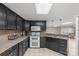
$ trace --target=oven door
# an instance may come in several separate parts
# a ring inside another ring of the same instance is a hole
[[[39,48],[40,46],[40,36],[30,36],[30,48]]]

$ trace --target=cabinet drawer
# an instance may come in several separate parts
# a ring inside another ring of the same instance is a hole
[[[59,52],[63,51],[61,52],[67,52],[67,48],[63,46],[60,46],[59,48]]]
[[[68,41],[64,40],[59,40],[60,43],[66,43]]]
[[[64,41],[60,41],[60,43],[67,43]]]
[[[58,46],[65,47],[65,44],[61,44]]]
[[[67,41],[63,40],[65,41],[61,40],[59,42],[60,47],[61,46],[67,46]]]
[[[18,49],[17,48],[15,49],[9,53],[9,56],[18,56]]]
[[[16,45],[12,47],[0,54],[2,56],[12,56],[10,55],[15,56],[13,55],[17,56],[18,55],[18,51],[17,48],[18,50],[17,45]]]

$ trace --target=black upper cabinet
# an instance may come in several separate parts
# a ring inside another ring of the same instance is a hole
[[[41,30],[44,31],[46,30],[46,21],[31,21],[31,26],[41,26]]]
[[[28,31],[29,31],[30,24],[28,20],[27,22],[25,19],[25,30]]]
[[[6,29],[6,12],[4,6],[0,5],[0,29]]]
[[[21,17],[17,16],[17,30],[22,30],[23,19]]]
[[[4,5],[2,4],[0,4],[0,30],[4,30],[2,29],[7,30],[29,30],[29,23],[25,21],[24,23],[24,19],[11,10]]]
[[[17,29],[16,28],[16,14],[10,10],[8,8],[7,11],[7,17],[8,29],[13,30]]]

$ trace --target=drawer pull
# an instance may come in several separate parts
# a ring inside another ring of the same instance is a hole
[[[64,45],[59,45],[62,46],[66,46]]]

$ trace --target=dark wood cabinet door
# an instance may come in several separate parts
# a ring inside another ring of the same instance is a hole
[[[6,29],[6,11],[4,7],[5,6],[0,5],[0,29]]]
[[[16,28],[16,14],[15,13],[8,9],[7,10],[7,17],[8,29],[15,30]]]
[[[8,56],[18,56],[18,45],[15,45],[15,46],[11,48],[11,52],[9,52]]]
[[[47,37],[46,40],[46,47],[52,50],[56,51],[65,55],[67,55],[67,40],[63,39],[53,38]]]
[[[41,30],[44,31],[46,30],[46,21],[31,21],[31,26],[41,26]]]
[[[28,37],[25,41],[25,48],[27,51],[28,45]]]
[[[28,47],[28,39],[25,39],[23,42],[23,56],[26,51]]]
[[[25,31],[29,31],[30,26],[30,22],[29,21],[25,21],[25,26],[24,24],[25,30]]]
[[[50,49],[51,49],[51,38],[50,37],[46,37],[46,47]]]
[[[21,41],[19,44],[19,56],[22,56],[23,54],[23,43]]]
[[[18,45],[16,45],[8,49],[2,53],[0,55],[3,56],[18,56]]]
[[[22,30],[23,19],[21,17],[17,16],[17,30]]]
[[[58,51],[58,44],[57,39],[53,38],[47,38],[47,43],[48,41],[47,47],[52,50],[57,51]]]
[[[65,55],[67,55],[67,40],[62,39],[64,40],[61,39],[59,40],[58,41],[59,44],[58,47],[59,45],[58,50],[59,52]]]
[[[41,37],[40,40],[40,48],[46,48],[46,38],[45,37]]]
[[[26,50],[26,41],[24,39],[23,44],[23,56]]]

